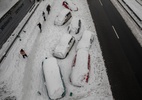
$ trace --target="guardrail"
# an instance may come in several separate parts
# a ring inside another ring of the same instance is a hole
[[[129,12],[123,5],[119,0],[117,0],[118,2],[129,15],[140,29],[142,30],[142,26],[140,25],[139,24]],[[128,6],[124,0],[121,1],[128,7],[128,8],[135,16],[139,21],[140,22],[142,22],[142,20],[138,17],[140,16],[136,16],[138,15]]]

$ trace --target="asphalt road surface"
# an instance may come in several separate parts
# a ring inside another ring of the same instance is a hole
[[[27,13],[32,6],[34,2],[35,1],[31,2],[29,1],[31,0],[20,0],[11,10],[6,13],[6,14],[2,19],[1,17],[0,24],[0,50],[2,46],[6,41],[18,25]]]
[[[118,13],[116,9],[113,5],[110,0],[87,0],[88,2],[91,13],[96,29],[98,37],[101,47],[106,66],[110,84],[111,86],[112,93],[115,100],[141,100],[142,98],[142,90],[140,86],[142,86],[142,49],[130,30],[119,13]]]

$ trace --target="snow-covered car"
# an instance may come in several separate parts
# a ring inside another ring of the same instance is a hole
[[[79,18],[73,17],[69,26],[68,25],[68,29],[67,29],[69,33],[78,34],[81,28],[81,20]]]
[[[62,5],[66,8],[72,11],[78,11],[78,7],[70,0],[67,0],[63,1]]]
[[[88,53],[89,52],[83,49],[79,49],[81,50],[78,50],[76,55],[75,56],[73,61],[72,70],[70,76],[70,80],[72,84],[73,85],[78,87],[82,87],[83,86],[87,83],[88,83],[90,68],[90,54]]]
[[[63,98],[65,96],[66,90],[62,76],[60,69],[59,65],[58,67],[57,59],[53,57],[48,57],[50,58],[45,58],[45,59],[42,63],[42,68],[44,83],[45,86],[47,91],[47,94],[50,100],[53,100]]]
[[[60,39],[60,40],[56,47],[53,51],[53,56],[59,58],[65,58],[69,53],[69,52],[73,46],[75,42],[75,39],[72,35],[68,34],[64,34]]]
[[[90,31],[86,30],[82,33],[84,34],[82,35],[78,44],[76,48],[76,51],[80,49],[84,49],[89,50],[94,40],[94,33]]]
[[[54,25],[64,25],[72,16],[72,15],[70,11],[71,10],[65,9],[63,9],[56,17],[54,23]]]

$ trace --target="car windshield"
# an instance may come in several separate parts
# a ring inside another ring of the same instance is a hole
[[[60,20],[63,20],[64,19],[66,15],[69,11],[68,9],[65,9],[63,10],[59,13],[58,19]]]

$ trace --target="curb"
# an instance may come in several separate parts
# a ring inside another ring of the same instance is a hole
[[[142,28],[138,23],[133,17],[125,8],[121,3],[119,0],[117,1],[128,14],[133,20],[140,29],[142,30]],[[121,1],[128,7],[129,10],[130,8],[130,11],[134,12],[133,13],[140,22],[142,21],[136,14],[124,1],[124,0]]]

